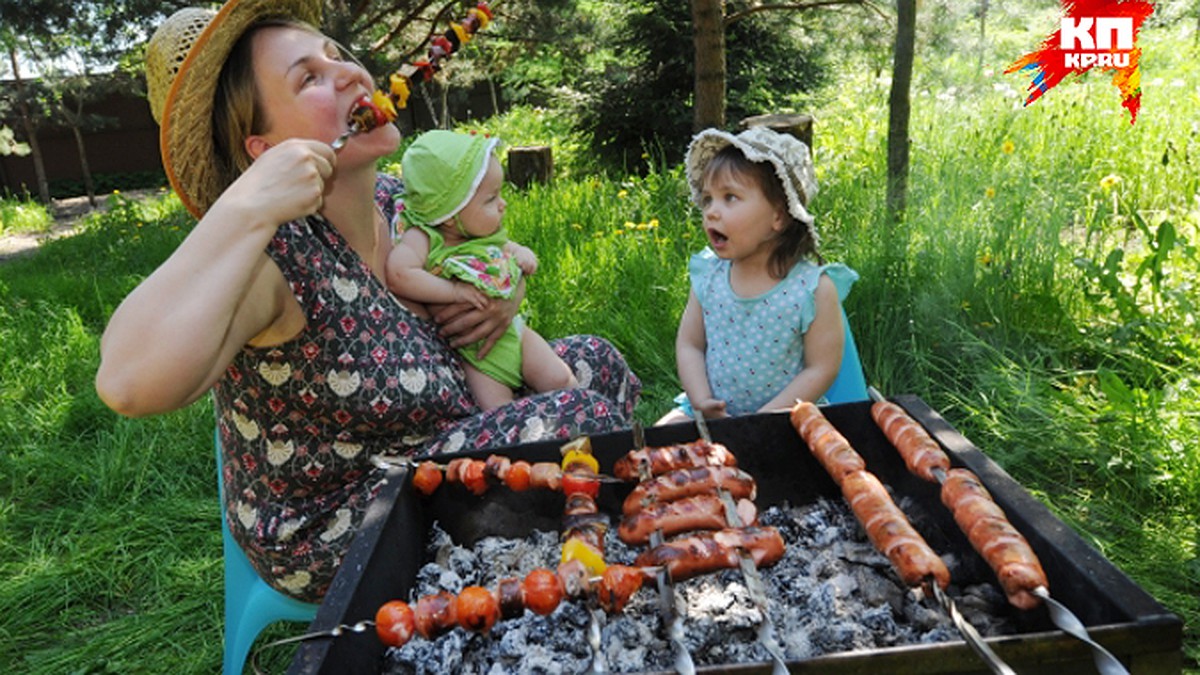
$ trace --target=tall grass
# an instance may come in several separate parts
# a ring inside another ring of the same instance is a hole
[[[813,203],[826,259],[846,262],[863,274],[846,304],[870,381],[885,392],[919,394],[1120,567],[1187,622],[1185,640],[1192,667],[1200,656],[1200,533],[1196,525],[1200,488],[1196,290],[1191,280],[1198,234],[1198,143],[1191,126],[1200,108],[1195,54],[1180,36],[1143,32],[1145,87],[1142,114],[1132,128],[1118,105],[1116,90],[1100,78],[1062,85],[1028,109],[1020,106],[1013,76],[985,76],[963,62],[922,66],[914,101],[912,189],[906,221],[889,226],[882,209],[887,84],[851,73],[817,108],[816,155],[822,190]],[[0,617],[0,671],[47,673],[214,672],[221,656],[221,554],[208,402],[148,420],[123,420],[105,409],[92,390],[99,336],[113,307],[183,238],[191,222],[172,195],[137,203],[116,195],[109,211],[90,220],[80,235],[46,244],[36,256],[0,265]],[[686,258],[704,245],[679,167],[662,166],[643,177],[595,177],[582,168],[550,185],[508,192],[510,232],[541,256],[527,295],[529,319],[546,336],[591,332],[614,340],[647,385],[637,416],[652,422],[679,389],[672,352],[676,325],[687,295]],[[515,143],[540,142],[554,122],[517,117],[482,124]]]

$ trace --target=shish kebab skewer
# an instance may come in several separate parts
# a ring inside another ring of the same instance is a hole
[[[397,647],[406,643],[415,635],[431,640],[457,627],[486,634],[499,619],[515,618],[528,609],[544,616],[553,612],[564,598],[575,599],[595,595],[601,607],[610,612],[620,612],[647,575],[658,573],[660,569],[604,564],[602,544],[607,521],[597,510],[593,496],[599,486],[595,469],[599,466],[591,453],[589,444],[584,440],[564,446],[561,477],[574,476],[580,480],[559,482],[566,496],[562,560],[556,572],[543,568],[533,570],[524,578],[501,579],[493,592],[479,586],[468,586],[457,594],[444,592],[423,596],[413,605],[400,600],[388,601],[377,611],[375,625],[377,634],[386,645]],[[507,459],[494,456],[489,458],[490,467],[508,466]],[[454,459],[448,467],[464,467],[474,464],[456,464]],[[451,474],[462,475],[456,468]]]
[[[746,549],[740,548],[738,552],[740,569],[751,598],[761,614],[758,629],[758,638],[771,657],[774,675],[786,675],[788,671],[778,642],[774,635],[772,624],[768,617],[769,604],[765,587],[754,560]],[[739,529],[745,524],[743,516],[730,491],[725,486],[718,486],[718,494],[724,506],[725,516],[728,526]],[[711,438],[703,413],[696,409],[694,419],[702,439],[707,442],[711,442]]]
[[[1088,644],[1092,648],[1095,665],[1103,675],[1127,675],[1128,671],[1109,651],[1091,639],[1082,623],[1064,606],[1051,597],[1045,573],[1027,540],[1014,527],[975,474],[967,469],[950,469],[950,459],[927,431],[900,406],[887,400],[874,386],[867,389],[874,402],[871,409],[873,419],[904,459],[910,472],[924,479],[941,485],[941,501],[952,513],[956,522],[976,550],[993,569],[1010,603],[1022,610],[1032,609],[1043,600],[1049,605],[1051,621],[1065,632]]]
[[[1015,675],[1014,671],[997,656],[974,627],[962,617],[952,599],[943,592],[950,582],[949,570],[920,534],[911,526],[904,514],[896,505],[881,482],[865,468],[865,462],[812,402],[797,401],[790,414],[790,420],[813,454],[840,488],[846,500],[874,546],[888,558],[904,583],[911,588],[926,588],[953,621],[968,645],[998,675]]]
[[[375,90],[372,95],[362,97],[351,111],[347,130],[331,143],[333,150],[340,150],[352,136],[395,121],[398,116],[398,110],[406,108],[412,88],[419,83],[430,80],[441,68],[441,61],[451,57],[479,31],[487,27],[494,16],[492,9],[487,2],[480,0],[460,22],[451,24],[448,30],[432,39],[425,59],[402,65],[389,75],[386,92],[381,88]]]
[[[675,668],[682,675],[693,675],[695,671],[694,661],[686,644],[683,640],[682,617],[677,606],[671,574],[668,567],[659,571],[655,576],[660,602],[660,610],[667,635],[674,646],[676,659]],[[628,475],[629,469],[633,466],[642,484],[650,481],[654,474],[653,452],[646,450],[643,430],[639,422],[635,421],[633,427],[634,450],[618,461],[619,471]],[[664,540],[661,528],[654,528],[649,535],[649,542],[653,550],[662,550]],[[618,467],[614,466],[614,471],[618,471]]]

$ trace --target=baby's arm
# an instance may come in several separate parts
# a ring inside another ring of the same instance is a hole
[[[836,378],[840,370],[845,337],[839,298],[835,284],[827,275],[821,274],[814,296],[816,307],[815,317],[804,335],[804,366],[798,375],[777,395],[760,408],[760,412],[791,408],[797,399],[814,402],[824,395]]]
[[[466,283],[441,278],[423,269],[429,252],[429,239],[427,234],[418,228],[411,228],[405,232],[389,254],[387,262],[386,277],[388,288],[398,296],[425,303],[449,304],[464,301],[482,310],[488,303],[488,297],[478,289]]]
[[[538,261],[536,255],[532,250],[515,242],[509,241],[504,245],[504,251],[515,258],[519,267],[524,275],[532,275],[537,271]]]
[[[680,321],[676,344],[677,369],[681,382],[693,409],[699,411],[707,418],[726,417],[726,402],[715,398],[708,380],[706,360],[706,341],[702,308],[694,293],[689,293],[689,298]]]

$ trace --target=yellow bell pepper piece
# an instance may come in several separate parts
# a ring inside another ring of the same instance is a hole
[[[602,554],[590,545],[577,538],[572,538],[562,545],[562,563],[578,560],[583,564],[591,576],[598,576],[603,574],[606,568],[606,564]]]

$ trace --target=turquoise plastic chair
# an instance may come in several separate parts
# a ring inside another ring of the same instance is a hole
[[[225,571],[224,597],[225,603],[225,625],[223,675],[241,675],[252,644],[267,625],[282,620],[310,623],[315,617],[319,605],[302,602],[276,591],[258,576],[241,548],[232,537],[224,512],[222,468],[223,461],[219,433],[214,434],[221,513],[221,522]]]
[[[865,378],[858,350],[847,318],[843,309],[843,322],[845,334],[843,356],[841,365],[838,375],[824,397],[829,403],[834,404],[868,400],[869,396]]]

